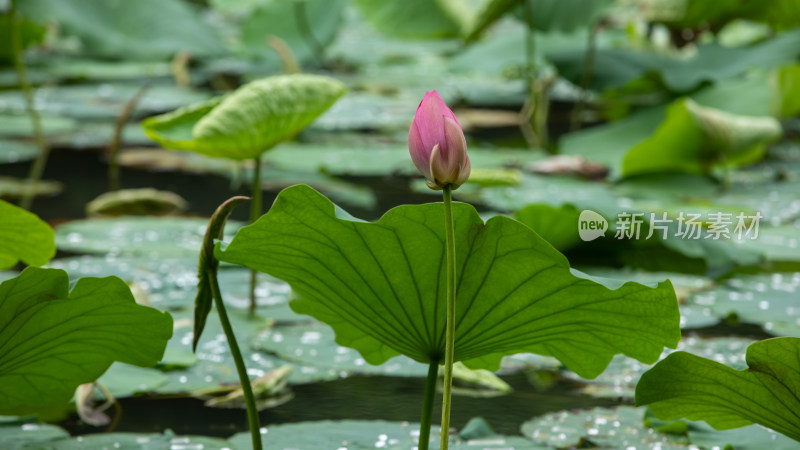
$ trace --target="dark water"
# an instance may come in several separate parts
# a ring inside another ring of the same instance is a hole
[[[260,418],[263,425],[309,421],[346,419],[356,420],[419,421],[424,383],[423,378],[413,378],[374,376],[356,376],[335,381],[291,386],[294,398],[285,404],[261,412]],[[483,416],[498,433],[509,435],[518,434],[521,423],[535,416],[554,411],[618,405],[619,401],[597,398],[575,393],[570,382],[559,383],[543,392],[538,392],[523,374],[503,378],[515,389],[511,394],[490,398],[453,397],[451,424],[459,430],[472,417]],[[205,407],[202,400],[187,398],[164,399],[139,397],[123,399],[121,417],[114,431],[159,432],[168,428],[179,434],[189,434],[224,437],[248,430],[245,409],[218,409]],[[76,416],[60,424],[75,435],[103,431],[78,422]],[[441,412],[441,393],[436,400],[434,418]]]
[[[52,224],[67,220],[85,218],[85,205],[108,190],[107,165],[100,152],[88,150],[52,149],[43,179],[60,181],[63,185],[63,190],[60,194],[48,197],[38,197],[34,202],[32,211],[44,220]],[[154,171],[121,167],[121,177],[122,189],[144,188],[148,187],[177,193],[190,204],[184,215],[209,217],[222,202],[235,195],[250,195],[250,186],[233,186],[230,179],[218,174],[195,174],[177,171]],[[376,210],[365,210],[345,204],[341,205],[355,216],[367,220],[373,220],[392,207],[407,203],[422,203],[434,201],[435,197],[411,192],[408,186],[410,180],[396,177],[379,177],[375,176],[347,180],[361,184],[368,185],[376,195],[378,203]],[[0,177],[27,178],[30,162],[10,164],[0,164]],[[263,190],[262,194],[264,210],[274,201],[279,191]],[[249,208],[237,208],[231,217],[236,220],[249,221]]]

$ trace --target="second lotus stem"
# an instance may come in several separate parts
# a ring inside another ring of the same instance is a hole
[[[262,450],[262,445],[260,431],[260,422],[253,392],[251,384],[243,358],[237,342],[222,299],[217,277],[217,273],[215,268],[209,268],[207,271],[215,305],[234,360],[244,395],[246,406],[249,426],[254,450]]]
[[[456,299],[456,271],[454,225],[452,210],[452,189],[450,184],[443,187],[443,199],[445,215],[446,246],[447,272],[446,276],[447,298],[446,330],[445,367],[444,375],[441,432],[441,443],[439,447],[443,450],[447,450],[449,441],[449,432],[451,401],[451,395],[453,371]]]

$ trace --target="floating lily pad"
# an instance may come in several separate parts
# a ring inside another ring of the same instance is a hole
[[[114,133],[114,124],[107,121],[105,122],[83,122],[72,130],[59,133],[52,135],[49,139],[50,144],[55,147],[81,150],[86,149],[106,149]],[[128,124],[122,127],[121,146],[134,145],[139,146],[152,144],[152,140],[146,136],[140,126],[136,124]]]
[[[71,257],[52,260],[48,266],[66,270],[73,279],[89,276],[97,277],[114,275],[121,278],[132,285],[138,301],[160,309],[171,310],[189,308],[193,306],[196,293],[197,279],[197,254],[187,254],[183,256],[161,256],[157,258],[142,256],[116,255]],[[245,309],[249,308],[249,282],[250,272],[242,268],[223,266],[219,272],[219,280],[226,305],[230,308]],[[287,304],[290,289],[286,283],[264,274],[257,274],[256,292],[259,309],[264,309],[264,315],[272,317],[270,310]],[[285,319],[291,313],[282,309],[279,314]],[[301,321],[303,316],[298,316]]]
[[[225,53],[225,48],[215,29],[203,21],[197,12],[187,4],[177,0],[130,2],[117,3],[108,1],[87,3],[73,0],[31,0],[20,6],[21,12],[30,19],[40,23],[57,22],[63,35],[78,37],[82,44],[82,50],[87,54],[104,58],[118,59],[122,55],[129,59],[165,59],[183,50],[200,57],[217,56]]]
[[[172,74],[169,62],[153,61],[127,61],[123,60],[109,61],[92,59],[68,58],[57,58],[50,54],[47,59],[40,65],[33,61],[30,68],[34,70],[38,69],[46,72],[49,78],[72,81],[92,81],[96,80],[107,81],[121,81],[160,77],[171,78]]]
[[[419,424],[405,422],[365,421],[346,420],[338,421],[303,422],[291,424],[269,425],[261,429],[263,443],[271,447],[305,449],[328,448],[345,448],[355,450],[369,450],[377,448],[397,450],[415,448],[419,438]],[[450,448],[515,449],[534,449],[545,448],[535,446],[528,440],[518,437],[491,436],[467,441],[451,438]],[[239,433],[228,439],[234,450],[245,450],[252,448],[249,433]],[[432,427],[431,432],[430,449],[439,449],[439,427]]]
[[[410,159],[407,145],[397,145],[377,147],[327,146],[320,146],[304,144],[285,144],[266,154],[265,160],[278,169],[308,172],[320,171],[340,175],[372,176],[398,173],[406,175],[417,173]],[[473,166],[485,169],[497,169],[509,166],[519,167],[545,157],[538,151],[498,148],[494,149],[484,148],[470,148],[469,153]]]
[[[591,275],[609,278],[623,279],[645,283],[655,282],[659,280],[668,279],[673,283],[680,306],[681,324],[682,329],[700,328],[717,324],[720,320],[719,316],[713,313],[706,307],[686,303],[691,295],[714,288],[714,283],[710,278],[694,275],[678,273],[652,272],[627,269],[615,269],[600,267],[583,267],[582,270]]]
[[[596,408],[587,411],[571,412],[565,411],[543,415],[522,424],[521,431],[523,435],[537,444],[545,446],[563,448],[568,447],[595,446],[607,448],[659,448],[665,450],[687,449],[689,443],[686,437],[659,433],[643,425],[644,408],[622,406],[614,409]]]
[[[283,359],[309,365],[330,368],[340,372],[346,372],[400,376],[408,376],[425,377],[429,367],[402,355],[391,359],[380,365],[372,365],[366,362],[357,351],[336,344],[333,331],[329,326],[318,322],[312,322],[306,324],[291,326],[280,326],[267,329],[258,334],[251,342],[252,347],[256,350],[275,354]]]
[[[652,367],[629,358],[615,357],[604,372],[595,379],[588,382],[580,388],[581,392],[597,397],[626,398],[632,399],[634,397],[636,384],[643,373]],[[704,338],[690,336],[682,339],[678,346],[677,350],[667,350],[661,355],[661,359],[676,351],[685,351],[738,368],[743,368],[747,366],[743,357],[748,345],[755,342],[751,339],[730,337]],[[575,374],[568,371],[563,376],[578,381],[583,381]]]
[[[176,449],[227,449],[230,445],[226,440],[203,436],[177,436],[171,430],[167,430],[163,433],[156,434],[134,433],[110,433],[92,434],[48,442],[48,447],[57,450],[92,449],[147,450]]]
[[[607,88],[620,87],[644,76],[652,76],[660,84],[671,91],[678,92],[689,92],[706,81],[717,82],[738,76],[751,67],[774,67],[796,59],[800,42],[800,31],[794,30],[779,34],[771,39],[746,47],[728,48],[715,43],[698,46],[697,52],[692,57],[680,60],[672,57],[639,50],[621,49],[597,49],[591,84],[592,89],[600,91]],[[560,74],[578,84],[582,78],[585,55],[583,51],[550,53],[550,59],[556,66]]]
[[[734,244],[762,253],[768,261],[779,264],[793,263],[797,264],[800,260],[800,227],[793,225],[784,225],[786,226],[774,227],[764,226],[759,229],[758,237],[754,239],[733,240]]]
[[[746,450],[759,450],[765,448],[785,450],[796,448],[797,442],[760,426],[752,426],[732,430],[720,431],[714,430],[702,423],[690,422],[681,427],[684,433],[662,433],[648,427],[649,420],[645,421],[645,408],[637,408],[622,406],[614,409],[596,408],[587,411],[563,412],[548,414],[524,423],[521,428],[523,435],[538,444],[561,448],[566,447],[589,447],[634,449],[657,448],[665,450],[689,450],[699,448],[721,449],[729,447]],[[650,425],[660,424],[664,422],[654,422]]]
[[[22,110],[15,114],[0,114],[0,136],[21,137],[26,137],[33,136],[33,127],[30,117],[23,115]],[[44,133],[49,136],[54,134],[63,133],[75,130],[79,124],[73,119],[63,117],[48,115],[40,115],[40,122]]]
[[[129,397],[138,394],[151,392],[168,381],[168,377],[159,371],[148,368],[144,368],[122,363],[116,362],[98,379],[98,382],[111,392],[115,398]],[[103,397],[98,393],[98,397]]]
[[[0,447],[9,450],[15,450],[34,447],[50,448],[49,445],[51,441],[63,438],[68,438],[69,434],[66,430],[54,425],[29,422],[18,420],[4,421],[0,423]]]
[[[30,189],[27,180],[7,177],[0,177],[0,198],[11,199],[17,199],[23,197],[26,191]],[[40,180],[33,184],[34,196],[51,196],[59,193],[64,189],[61,182],[49,180]]]
[[[15,163],[27,161],[35,159],[39,152],[39,150],[37,146],[30,143],[6,139],[0,139],[0,164],[5,163]]]
[[[89,219],[72,221],[56,227],[56,242],[59,249],[78,253],[117,254],[144,256],[179,257],[198,256],[208,221],[204,219],[168,217],[121,217],[112,219]],[[234,233],[242,224],[231,220],[226,228],[229,233]]]
[[[108,192],[102,194],[86,205],[87,216],[154,215],[165,215],[185,210],[188,203],[181,197],[173,192],[156,190],[151,188],[129,189]]]
[[[142,84],[99,83],[62,86],[44,86],[35,90],[35,98],[38,111],[42,114],[84,120],[113,120],[120,115],[126,104],[141,88]],[[184,105],[208,99],[211,95],[197,90],[162,84],[149,86],[137,103],[132,113],[133,118],[171,110]],[[25,100],[21,91],[0,92],[0,114],[17,113],[25,110]]]
[[[733,312],[740,322],[760,324],[766,330],[774,334],[793,336],[800,336],[800,306],[797,301],[800,284],[800,273],[773,273],[771,274],[743,275],[728,280],[721,286],[715,289],[693,295],[689,303],[707,308],[721,318],[728,318]]]
[[[213,390],[222,385],[238,385],[239,381],[233,358],[216,312],[212,310],[195,353],[197,360],[195,364],[182,370],[171,370],[165,373],[169,379],[166,383],[157,387],[155,392],[163,394],[173,394],[196,395],[206,391]],[[257,378],[276,368],[290,363],[285,360],[259,351],[251,347],[250,342],[254,340],[260,331],[270,327],[269,318],[258,316],[252,319],[246,311],[230,310],[228,315],[236,334],[251,379]],[[304,383],[335,379],[346,374],[344,372],[317,365],[294,364],[295,367],[289,379],[290,384]],[[176,315],[176,326],[174,336],[168,344],[168,351],[192,352],[193,328],[192,313],[188,311]]]

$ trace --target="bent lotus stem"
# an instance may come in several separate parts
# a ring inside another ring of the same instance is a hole
[[[254,450],[262,450],[262,445],[260,431],[260,422],[253,392],[251,384],[244,361],[229,320],[222,298],[217,278],[216,267],[209,267],[207,270],[215,306],[216,308],[233,357],[244,396],[247,412],[249,426]]]
[[[49,148],[41,124],[41,119],[34,105],[33,92],[27,74],[22,54],[22,34],[20,26],[20,20],[17,16],[17,8],[18,0],[11,0],[9,14],[11,37],[12,57],[20,86],[24,94],[26,110],[31,122],[36,142],[39,152],[31,167],[27,181],[19,206],[26,210],[30,210],[35,196],[35,184],[41,180],[49,154]]]
[[[441,443],[439,447],[443,450],[447,450],[449,441],[449,431],[454,350],[456,283],[454,225],[452,213],[452,185],[446,185],[443,189],[443,199],[445,215],[447,271],[446,279],[447,293],[446,336],[445,361],[441,430]]]
[[[242,355],[226,311],[218,281],[217,274],[219,263],[214,254],[214,240],[223,238],[225,221],[237,204],[251,199],[239,196],[231,198],[218,207],[211,219],[204,238],[199,263],[199,275],[198,294],[195,300],[195,316],[193,346],[195,352],[204,327],[207,315],[210,311],[212,298],[233,357],[245,400],[250,431],[254,450],[262,450],[259,418],[252,387]]]

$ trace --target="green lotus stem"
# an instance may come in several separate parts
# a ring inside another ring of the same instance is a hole
[[[294,0],[294,7],[295,17],[298,29],[305,42],[310,48],[314,56],[318,63],[321,63],[324,57],[324,47],[316,38],[310,25],[307,12],[305,0]]]
[[[260,422],[250,380],[247,374],[247,370],[228,317],[222,298],[217,278],[216,269],[210,267],[207,271],[216,308],[233,357],[243,391],[246,405],[249,426],[254,450],[262,450],[262,445],[260,431]]]
[[[596,50],[596,37],[600,28],[600,23],[596,22],[590,29],[588,37],[587,48],[584,63],[584,70],[582,76],[580,85],[581,91],[578,99],[571,114],[570,132],[578,131],[581,126],[581,117],[587,102],[587,92],[593,75]]]
[[[261,193],[261,156],[254,158],[254,176],[252,190],[252,197],[250,221],[253,224],[260,216],[262,211],[261,208]],[[251,268],[250,275],[250,300],[249,313],[252,318],[255,314],[256,308],[256,296],[255,292],[257,281],[257,271]]]
[[[452,188],[449,184],[443,187],[443,199],[445,214],[447,273],[447,305],[446,328],[445,369],[444,376],[441,433],[441,450],[447,450],[449,441],[449,431],[454,350],[456,285],[454,224],[452,213]]]
[[[31,207],[33,202],[35,185],[42,177],[48,157],[49,150],[41,124],[40,118],[34,106],[33,92],[27,74],[25,65],[22,56],[22,40],[19,20],[17,16],[17,0],[11,0],[9,17],[10,21],[12,55],[17,76],[24,95],[27,113],[31,121],[36,142],[39,148],[39,152],[30,170],[27,182],[27,187],[24,191],[19,206],[28,211]]]
[[[425,386],[423,402],[423,407],[421,417],[421,425],[418,443],[418,450],[427,450],[429,446],[430,436],[430,432],[432,421],[434,401],[436,392],[436,384],[438,377],[439,359],[430,361],[430,363]]]
[[[141,98],[148,88],[147,83],[137,90],[133,97],[128,100],[116,120],[112,137],[107,150],[109,163],[108,174],[109,186],[108,191],[114,191],[119,190],[121,186],[120,179],[120,172],[118,159],[119,151],[122,141],[124,126],[125,126]]]

